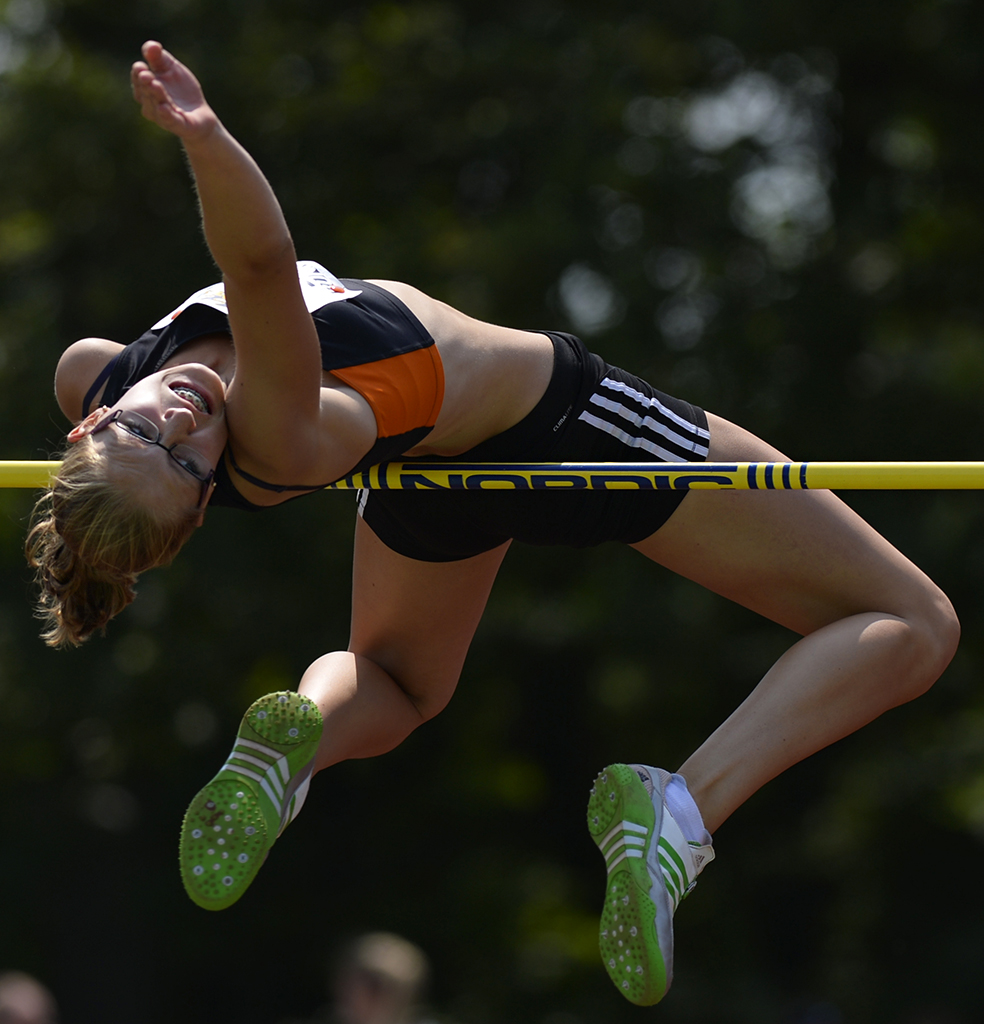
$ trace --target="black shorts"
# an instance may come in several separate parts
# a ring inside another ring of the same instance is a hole
[[[642,540],[658,530],[686,496],[686,490],[625,490],[531,491],[489,489],[451,492],[427,490],[364,490],[359,492],[359,514],[386,546],[410,558],[435,562],[460,560],[490,550],[511,539],[537,545],[594,546],[608,540],[630,543]],[[571,335],[547,332],[554,344],[554,373],[543,398],[521,422],[453,459],[427,456],[425,462],[686,462],[706,460],[709,435],[703,410],[657,391],[641,379],[608,364]]]

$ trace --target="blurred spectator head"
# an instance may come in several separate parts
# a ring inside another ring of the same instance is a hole
[[[335,1018],[342,1024],[408,1024],[413,1021],[417,1006],[424,992],[429,972],[427,958],[421,949],[414,944],[394,934],[378,932],[361,936],[344,949],[336,964],[333,980]]]
[[[54,999],[49,991],[35,979],[26,973],[14,971],[0,972],[0,1024],[57,1024],[57,1009]]]

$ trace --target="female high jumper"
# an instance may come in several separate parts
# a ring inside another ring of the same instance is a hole
[[[213,501],[251,509],[276,505],[379,462],[407,456],[475,461],[781,461],[784,455],[737,425],[665,394],[593,354],[568,333],[523,331],[480,322],[402,282],[339,280],[315,263],[299,263],[279,204],[257,165],[217,119],[193,74],[156,42],[145,43],[131,85],[144,116],[181,139],[197,186],[206,239],[224,280],[194,295],[130,345],[89,337],[69,346],[56,368],[57,401],[72,423],[62,468],[39,504],[26,548],[39,580],[48,643],[79,643],[130,602],[138,573],[171,560]],[[956,650],[959,624],[944,593],[830,492],[624,491],[609,492],[362,492],[356,521],[351,636],[347,651],[326,654],[308,667],[295,691],[266,695],[248,708],[230,758],[191,803],[181,832],[181,870],[189,896],[202,907],[221,910],[244,894],[278,835],[301,807],[312,774],[346,759],[376,756],[392,749],[448,704],[502,559],[512,540],[583,547],[612,539],[801,635],[731,716],[673,773],[645,765],[612,765],[600,772],[589,800],[587,825],[608,867],[599,945],[607,971],[626,998],[644,1006],[662,999],[673,977],[673,912],[712,855],[711,834],[752,794],[781,771],[931,687]]]

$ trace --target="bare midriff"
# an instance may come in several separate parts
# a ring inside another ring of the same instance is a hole
[[[547,335],[493,325],[468,316],[406,284],[389,281],[372,281],[400,299],[417,318],[435,341],[443,363],[445,383],[444,400],[434,428],[424,443],[410,450],[407,455],[457,455],[514,425],[530,412],[544,394],[553,371],[553,344]]]

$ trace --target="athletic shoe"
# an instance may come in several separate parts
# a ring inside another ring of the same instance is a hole
[[[707,845],[688,842],[663,802],[663,791],[672,776],[665,770],[638,765],[614,764],[598,775],[589,799],[587,816],[590,833],[604,856],[608,873],[606,897],[601,917],[599,948],[610,978],[629,1001],[643,1007],[657,1003],[671,986],[673,970],[673,915],[680,901],[693,889],[698,873],[715,857],[708,838]]]
[[[196,904],[208,910],[222,910],[240,898],[255,877],[276,839],[300,810],[306,796],[322,730],[321,714],[313,701],[295,692],[278,692],[259,698],[244,715],[234,748],[219,773],[194,797],[183,820],[179,856],[182,878],[187,893]]]

